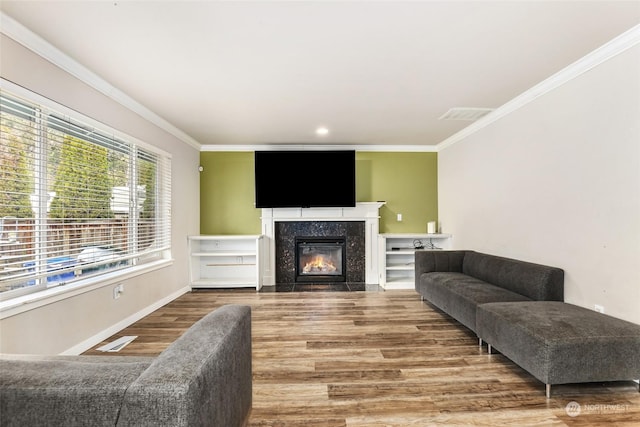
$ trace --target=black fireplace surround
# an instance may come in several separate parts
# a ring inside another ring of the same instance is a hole
[[[276,221],[274,225],[276,278],[276,287],[281,284],[286,285],[298,283],[321,283],[340,282],[350,284],[364,284],[365,280],[365,221]],[[344,239],[342,266],[342,274],[334,277],[330,274],[319,274],[314,279],[313,275],[300,274],[297,267],[296,246],[296,238],[303,238],[309,241],[320,241],[322,237],[329,237],[331,241]]]

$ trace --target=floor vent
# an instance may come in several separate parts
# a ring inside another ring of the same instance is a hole
[[[473,121],[477,120],[495,110],[491,108],[482,108],[460,107],[456,107],[450,109],[438,119],[440,120],[456,120]]]
[[[99,351],[108,352],[117,352],[119,351],[135,339],[138,337],[136,336],[124,336],[114,341],[96,349]]]

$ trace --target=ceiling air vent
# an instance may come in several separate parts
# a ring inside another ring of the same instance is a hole
[[[460,107],[456,107],[450,109],[438,119],[440,120],[455,120],[474,121],[479,119],[483,117],[495,109],[489,108],[480,108]]]

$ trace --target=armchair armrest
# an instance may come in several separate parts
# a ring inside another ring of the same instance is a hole
[[[470,251],[464,250],[415,250],[415,280],[416,284],[419,283],[420,277],[423,273],[434,272],[462,272],[463,262],[465,254]]]

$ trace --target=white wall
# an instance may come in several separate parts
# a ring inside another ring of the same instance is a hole
[[[172,154],[172,250],[174,261],[171,266],[124,281],[125,292],[117,301],[112,298],[112,286],[102,288],[58,302],[3,319],[0,323],[0,351],[11,353],[58,353],[87,344],[94,337],[107,332],[115,326],[122,327],[123,320],[133,321],[144,310],[166,301],[185,291],[188,285],[187,234],[199,234],[199,151],[156,126],[5,36],[0,37],[2,77],[139,139]]]
[[[604,305],[605,313],[640,324],[640,46],[636,45],[441,151],[439,155],[439,215],[443,231],[454,234],[454,246],[560,267],[565,270],[565,301],[593,309],[595,304]]]

